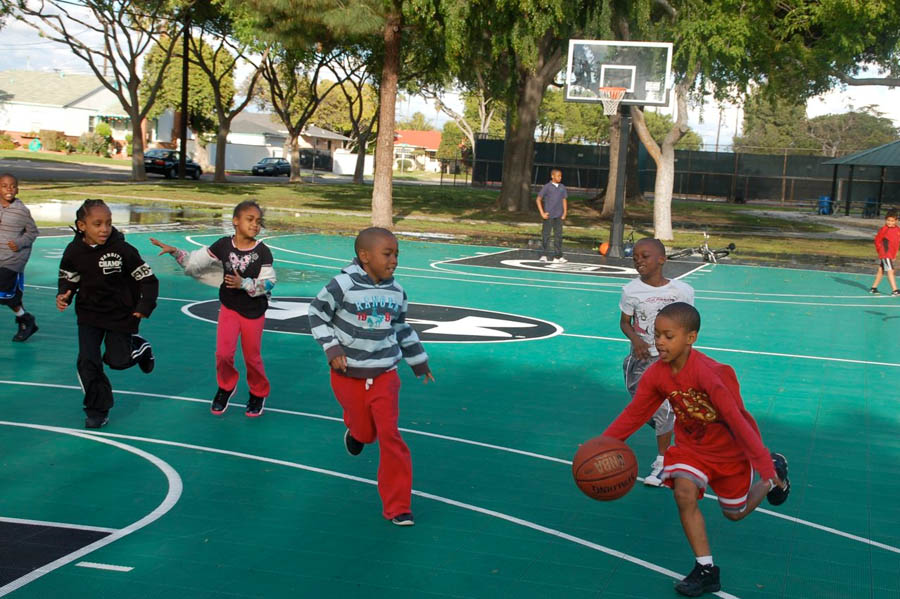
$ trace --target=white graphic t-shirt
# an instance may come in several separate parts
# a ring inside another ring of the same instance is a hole
[[[658,352],[655,347],[654,328],[655,319],[660,310],[671,303],[682,302],[694,305],[694,290],[689,284],[676,280],[670,280],[665,286],[655,287],[648,285],[639,279],[634,279],[623,287],[622,294],[619,305],[621,311],[628,316],[633,316],[633,328],[644,341],[649,344],[651,356],[657,356]]]

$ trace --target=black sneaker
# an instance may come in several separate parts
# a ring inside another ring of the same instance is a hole
[[[896,289],[892,291],[891,295],[894,296],[900,296],[900,289]],[[37,330],[36,326],[35,328],[35,332]]]
[[[107,415],[96,415],[92,416],[88,416],[85,421],[85,428],[92,429],[97,429],[101,428],[107,424],[109,419]]]
[[[155,359],[149,342],[145,342],[146,348],[138,361],[139,368],[145,373],[149,373],[152,372],[155,366]]]
[[[256,396],[251,393],[246,406],[245,416],[250,417],[258,417],[262,415],[266,398],[262,397]]]
[[[788,463],[785,457],[779,453],[771,453],[777,477],[785,484],[784,489],[776,485],[771,489],[767,495],[767,499],[770,504],[776,506],[783,504],[786,500],[790,492],[790,482],[788,476]]]
[[[220,415],[226,411],[229,400],[235,395],[236,388],[229,391],[219,387],[211,405],[211,412],[216,415]]]
[[[365,444],[359,441],[353,437],[348,429],[347,429],[344,436],[344,443],[347,451],[351,456],[355,456],[360,454],[364,448]]]
[[[675,589],[678,593],[686,596],[695,597],[701,596],[705,593],[716,592],[721,589],[720,580],[720,571],[718,566],[710,565],[701,565],[695,561],[695,566],[689,575],[675,585]]]
[[[880,294],[880,292],[876,287],[872,287],[869,291],[870,294],[876,294],[874,295]]]
[[[11,340],[15,342],[23,342],[36,332],[39,330],[35,323],[34,316],[29,313],[25,313],[24,315],[15,317],[15,320],[18,326],[18,331]]]
[[[412,526],[415,524],[414,519],[412,513],[403,513],[392,518],[391,521],[394,524],[400,526]]]

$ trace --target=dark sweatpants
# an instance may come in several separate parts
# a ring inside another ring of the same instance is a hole
[[[563,223],[562,218],[555,218],[551,217],[543,220],[542,227],[542,243],[543,255],[549,256],[553,258],[559,258],[563,256],[562,249],[562,229]],[[553,236],[553,243],[552,252],[550,245],[551,231]]]
[[[103,363],[116,370],[123,370],[135,365],[150,347],[149,343],[140,335],[113,331],[88,325],[78,325],[79,351],[77,362],[77,371],[84,393],[84,411],[89,416],[105,416],[114,404],[111,384],[103,370]],[[101,354],[101,345],[105,341],[105,353]]]

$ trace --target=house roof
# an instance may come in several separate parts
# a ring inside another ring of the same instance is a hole
[[[93,75],[65,74],[61,72],[51,72],[16,70],[0,71],[0,101],[58,106],[65,107],[105,88],[101,82]]]
[[[441,132],[436,130],[427,131],[407,130],[395,130],[395,142],[398,144],[403,144],[435,151],[439,148],[442,136]]]
[[[283,136],[288,136],[288,131],[273,113],[256,113],[243,111],[233,119],[230,131],[235,133],[254,134],[265,134]],[[349,137],[312,125],[308,125],[301,134],[306,137],[342,141],[350,141]]]
[[[884,145],[864,150],[839,158],[822,163],[826,165],[851,165],[895,167],[900,166],[900,141],[895,141]]]

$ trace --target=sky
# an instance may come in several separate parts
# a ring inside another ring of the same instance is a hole
[[[26,25],[10,19],[0,33],[0,71],[16,69],[52,71],[56,68],[68,73],[89,73],[89,67],[85,63],[73,55],[67,46],[43,39],[32,29]],[[872,104],[900,128],[900,90],[877,86],[862,86],[836,90],[819,97],[810,99],[807,105],[808,117],[847,112],[849,107],[859,108]],[[743,115],[739,107],[727,105],[720,107],[710,99],[703,107],[689,107],[688,125],[702,137],[706,149],[713,150],[718,140],[720,147],[730,145]],[[416,112],[421,112],[433,127],[440,129],[450,118],[434,109],[434,102],[418,96],[405,97],[397,104],[397,119],[409,119]],[[457,110],[461,110],[461,102],[456,94],[450,94],[443,98],[447,104]],[[660,109],[670,114],[672,110]],[[239,70],[238,79],[243,80]]]

